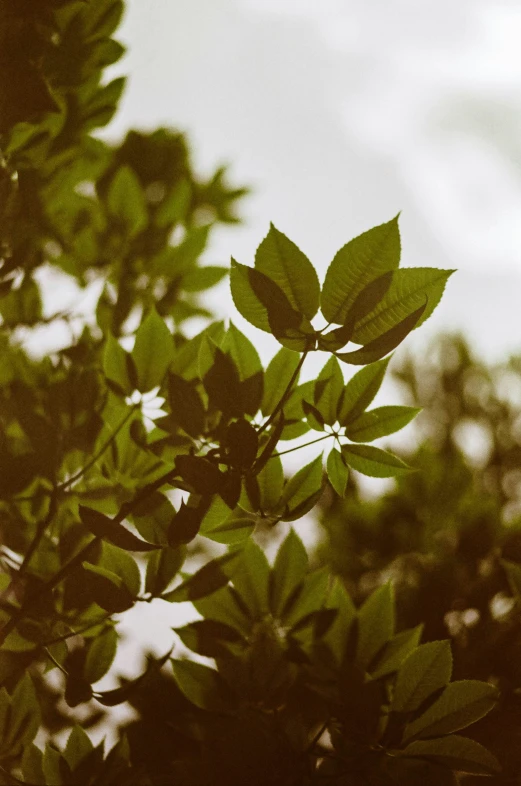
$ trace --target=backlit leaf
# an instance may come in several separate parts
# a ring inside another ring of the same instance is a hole
[[[132,358],[136,367],[140,392],[146,392],[161,384],[175,353],[172,335],[163,320],[153,308],[137,330],[135,343],[132,353]]]
[[[401,459],[379,448],[368,445],[342,445],[342,456],[349,467],[367,476],[381,478],[398,477],[411,471],[411,468],[404,463]]]
[[[398,223],[398,216],[389,222],[376,227],[362,234],[349,242],[339,250],[328,268],[321,295],[321,309],[324,316],[329,322],[344,325],[349,310],[358,295],[365,286],[382,274],[398,268],[401,250]]]
[[[268,276],[283,290],[294,309],[310,319],[314,317],[319,307],[320,287],[315,269],[304,253],[288,238],[271,224],[267,235],[258,247],[255,258],[255,268]]]
[[[350,440],[356,442],[370,442],[376,439],[392,434],[406,426],[420,412],[419,408],[403,406],[384,406],[364,413],[355,420],[350,422],[346,428],[345,433]]]

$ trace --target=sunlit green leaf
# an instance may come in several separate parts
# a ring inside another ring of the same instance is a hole
[[[294,309],[310,319],[314,317],[319,307],[320,287],[315,269],[302,251],[288,238],[271,224],[267,235],[258,247],[255,258],[255,268],[270,277],[285,293]]]
[[[398,223],[398,217],[387,223],[375,227],[352,240],[340,249],[328,268],[321,295],[321,309],[327,321],[338,324],[344,324],[349,309],[359,293],[368,283],[384,273],[398,268],[401,250]]]
[[[326,467],[328,478],[335,492],[341,497],[345,496],[349,471],[347,466],[343,459],[341,452],[334,447],[329,454],[327,461]]]
[[[368,445],[342,445],[342,455],[347,465],[353,469],[367,476],[382,478],[397,477],[411,471],[411,468],[406,465],[401,459],[379,448]]]
[[[140,325],[136,334],[136,339],[132,354],[133,360],[137,369],[139,388],[142,392],[148,391],[161,384],[168,368],[174,356],[174,348],[172,336],[166,325],[156,311],[152,310]]]
[[[355,420],[350,422],[346,427],[345,434],[351,441],[358,442],[370,442],[376,439],[392,434],[406,426],[421,411],[419,408],[402,406],[384,406],[364,413]]]
[[[357,325],[352,339],[357,343],[365,344],[377,338],[395,326],[422,306],[427,297],[427,306],[416,326],[421,325],[431,314],[441,299],[447,280],[454,271],[431,268],[406,268],[394,272],[391,286],[384,297],[371,313],[362,319]]]

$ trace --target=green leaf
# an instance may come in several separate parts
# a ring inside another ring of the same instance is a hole
[[[379,448],[368,445],[342,445],[342,455],[347,465],[353,469],[365,475],[372,477],[383,478],[398,477],[412,471],[410,467],[397,457]]]
[[[0,687],[0,753],[4,752],[2,743],[6,738],[11,709],[11,703],[9,695],[4,687]]]
[[[253,540],[249,540],[244,547],[241,559],[233,576],[233,584],[245,606],[249,609],[252,617],[256,619],[260,619],[269,612],[269,587],[270,567],[264,552]]]
[[[407,712],[415,710],[430,696],[448,684],[452,673],[452,657],[450,643],[446,641],[436,641],[423,644],[411,653],[398,672],[392,707],[394,711]]]
[[[53,748],[49,743],[47,743],[44,752],[42,764],[46,784],[53,784],[53,786],[66,786],[63,778],[60,765],[63,760],[58,751]]]
[[[317,458],[300,469],[288,482],[284,488],[281,499],[285,509],[284,520],[291,520],[295,517],[299,517],[304,514],[301,510],[312,500],[314,505],[322,491],[323,476],[322,453]]]
[[[107,379],[115,385],[122,394],[128,395],[133,391],[133,386],[129,377],[128,368],[128,355],[111,333],[108,333],[103,354],[103,371]]]
[[[80,505],[79,512],[81,520],[85,527],[96,536],[108,541],[119,548],[129,551],[144,552],[160,548],[159,545],[147,543],[136,536],[120,524],[99,512],[93,509]]]
[[[186,550],[182,547],[173,549],[168,547],[151,553],[148,558],[145,582],[145,591],[155,597],[159,595],[165,590],[181,568],[185,560]]]
[[[255,268],[266,275],[280,287],[286,295],[293,308],[310,319],[314,317],[318,310],[320,295],[320,287],[316,271],[304,253],[290,240],[271,224],[267,235],[258,247],[255,258]]]
[[[180,628],[173,629],[180,638],[184,645],[194,652],[205,657],[216,658],[229,655],[228,646],[245,641],[235,628],[223,622],[210,619],[203,619],[188,624]]]
[[[264,383],[262,366],[256,349],[253,344],[234,324],[230,322],[230,326],[221,344],[221,350],[230,355],[239,373],[240,387],[239,395],[242,400],[242,408],[245,413],[253,415],[257,412],[261,404],[263,393]]]
[[[211,288],[221,281],[228,273],[228,268],[217,266],[206,266],[204,267],[195,267],[187,272],[183,278],[182,286],[185,291],[190,292],[199,292]]]
[[[357,419],[371,403],[378,392],[382,383],[390,358],[387,358],[371,364],[354,374],[345,387],[339,406],[338,420],[341,425],[345,426],[352,421]]]
[[[202,522],[200,530],[200,534],[216,542],[231,545],[242,542],[250,536],[255,526],[255,521],[239,508],[231,511],[227,504],[219,497],[214,497],[210,506]]]
[[[413,738],[428,738],[452,733],[468,726],[485,716],[497,704],[498,692],[495,687],[487,683],[474,680],[464,680],[451,683],[446,687],[440,698],[436,701],[418,718],[407,725],[404,734],[404,741]]]
[[[107,197],[107,202],[110,213],[124,223],[132,236],[146,227],[148,216],[145,198],[138,178],[134,171],[128,166],[123,166],[116,173],[111,183]]]
[[[398,267],[400,259],[401,248],[397,217],[389,222],[376,227],[351,240],[337,252],[327,271],[321,295],[321,307],[323,315],[329,322],[344,325],[349,310],[358,295],[366,285],[381,275]]]
[[[118,640],[118,636],[114,627],[109,627],[100,635],[93,638],[89,643],[83,671],[83,675],[88,682],[92,684],[100,680],[108,671],[116,655]]]
[[[372,593],[364,603],[358,613],[358,637],[356,653],[356,661],[363,668],[367,670],[373,659],[393,636],[395,624],[394,595],[392,585],[388,583],[382,586]]]
[[[259,498],[260,510],[265,514],[276,511],[280,506],[280,500],[282,495],[284,483],[284,475],[282,463],[279,456],[275,456],[269,459],[257,476],[257,480],[259,492]]]
[[[168,396],[173,420],[188,434],[193,437],[199,437],[204,431],[206,412],[200,396],[195,386],[179,375],[170,373],[168,377]]]
[[[237,309],[245,319],[258,328],[274,335],[279,342],[291,349],[298,351],[304,351],[308,343],[307,337],[303,332],[312,333],[313,329],[308,319],[293,308],[284,291],[266,275],[255,268],[251,268],[241,265],[232,259],[232,265],[230,273],[230,281],[232,296]]]
[[[410,654],[400,668],[397,675],[392,705],[393,712],[410,712],[416,710],[430,696],[437,691],[445,687],[450,681],[452,673],[452,656],[450,643],[446,640],[425,643],[421,645]]]
[[[266,370],[264,378],[264,391],[261,408],[262,413],[265,417],[271,414],[281,399],[291,380],[295,372],[300,361],[300,355],[283,346],[276,355],[271,360]],[[298,386],[298,374],[293,385]]]
[[[338,496],[343,497],[345,496],[349,471],[348,467],[344,461],[341,453],[334,447],[329,454],[326,466],[327,475],[332,487]]]
[[[231,293],[235,306],[239,312],[249,323],[266,332],[271,333],[267,310],[253,289],[250,279],[249,272],[250,268],[237,262],[232,258],[231,262],[230,281]]]
[[[221,350],[229,354],[233,360],[239,372],[239,379],[243,381],[263,370],[258,353],[253,343],[231,322],[228,330],[222,340],[220,346]]]
[[[174,677],[179,688],[186,698],[193,704],[201,709],[212,711],[221,712],[233,709],[234,704],[233,697],[231,693],[217,671],[189,660],[177,660],[171,659]]]
[[[161,384],[174,357],[174,345],[172,336],[166,325],[155,309],[152,309],[137,330],[135,343],[132,353],[132,358],[136,366],[140,391],[146,392]]]
[[[244,636],[248,636],[251,630],[252,621],[247,614],[247,609],[241,601],[237,602],[237,594],[234,588],[230,586],[224,586],[211,595],[195,601],[193,605],[196,609],[204,618],[222,622],[232,627]]]
[[[454,271],[431,268],[406,268],[394,272],[392,283],[384,297],[373,310],[357,324],[352,338],[356,343],[365,344],[378,338],[401,322],[422,306],[427,298],[427,307],[415,327],[422,324],[431,314],[441,299],[447,281]]]
[[[455,735],[427,740],[417,740],[406,747],[400,754],[407,757],[420,757],[439,764],[456,771],[480,775],[492,775],[500,772],[501,768],[495,757],[485,748],[474,740]]]
[[[306,420],[310,428],[317,431],[324,431],[324,419],[322,414],[316,407],[304,400],[302,402],[302,408],[304,413],[306,417]]]
[[[323,417],[325,423],[332,425],[337,422],[339,405],[344,388],[344,379],[340,365],[335,357],[331,357],[320,372],[315,382],[314,395],[314,403]]]
[[[2,741],[5,750],[14,755],[21,753],[22,746],[32,742],[37,733],[41,722],[40,707],[31,677],[26,672],[18,682],[10,700],[11,710],[8,723]]]
[[[119,575],[129,592],[134,596],[138,596],[141,586],[141,578],[139,569],[135,560],[128,552],[105,541],[103,543],[98,565],[113,571]]]
[[[308,557],[304,545],[292,528],[279,549],[271,575],[270,594],[270,603],[271,611],[276,617],[280,616],[289,599],[303,581],[309,569]]]
[[[46,782],[43,772],[43,752],[34,744],[32,743],[24,747],[21,763],[21,768],[23,775],[24,783],[35,784],[39,786],[44,786]],[[1,738],[1,729],[0,731],[0,740]]]
[[[397,671],[409,654],[417,648],[423,631],[423,624],[412,629],[403,631],[397,634],[387,643],[371,673],[372,679],[379,679],[390,674]]]
[[[201,376],[211,404],[224,413],[234,416],[239,416],[243,414],[243,401],[241,381],[237,367],[231,356],[225,353],[218,347],[213,347],[208,343],[202,345],[200,356]],[[207,349],[211,350],[212,362],[208,371],[204,370],[209,358],[205,357]]]
[[[418,408],[403,406],[384,406],[364,413],[355,420],[350,422],[346,428],[345,434],[351,441],[358,442],[370,442],[376,439],[392,434],[406,426],[421,410]]]
[[[82,727],[76,724],[73,727],[70,733],[64,753],[64,757],[73,772],[85,757],[92,753],[94,747],[90,739]]]
[[[194,601],[204,597],[216,591],[227,584],[234,575],[240,561],[241,554],[237,551],[231,551],[208,562],[195,573],[187,578],[179,585],[169,592],[161,595],[161,599],[171,602],[177,602]]]
[[[427,300],[421,306],[387,331],[357,350],[343,353],[337,353],[337,357],[344,362],[353,365],[366,365],[374,362],[382,358],[397,347],[412,330],[417,327],[427,307]]]
[[[187,505],[183,500],[178,511],[171,520],[168,530],[167,537],[168,543],[171,548],[176,549],[182,545],[187,544],[195,538],[199,532],[208,503],[202,496],[198,504],[191,504],[191,499]]]

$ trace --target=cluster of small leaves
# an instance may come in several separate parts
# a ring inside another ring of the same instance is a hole
[[[258,730],[274,784],[297,784],[318,777],[349,784],[360,775],[392,781],[393,773],[444,772],[471,767],[486,774],[497,766],[486,751],[451,734],[490,710],[496,693],[487,684],[449,685],[450,670],[434,681],[406,657],[415,653],[420,631],[395,634],[390,589],[382,589],[357,612],[345,591],[325,570],[310,572],[304,547],[294,533],[283,543],[273,569],[251,537],[256,527],[297,520],[314,508],[327,481],[341,497],[346,493],[349,468],[376,477],[397,477],[410,470],[400,459],[368,443],[403,428],[419,411],[409,406],[368,409],[380,388],[391,351],[433,312],[451,271],[399,268],[400,246],[397,218],[345,244],[329,266],[322,290],[311,262],[274,226],[257,250],[254,269],[232,263],[231,290],[238,309],[253,325],[273,335],[283,346],[264,370],[252,342],[232,324],[212,323],[189,341],[180,330],[190,316],[209,316],[197,294],[223,279],[225,267],[199,265],[214,223],[234,220],[233,205],[244,189],[228,189],[221,169],[206,183],[193,176],[184,137],[165,129],[148,134],[130,132],[120,147],[111,147],[91,134],[112,118],[125,80],[103,81],[103,68],[118,61],[124,50],[112,37],[123,10],[122,0],[26,0],[15,8],[0,1],[1,38],[0,82],[14,74],[6,55],[26,41],[31,57],[18,74],[20,91],[2,87],[0,101],[11,105],[1,125],[0,396],[0,536],[0,682],[1,774],[10,784],[149,783],[123,739],[107,756],[76,726],[63,753],[50,743],[43,752],[32,743],[46,710],[41,672],[57,668],[66,707],[101,711],[145,693],[171,655],[150,662],[143,675],[109,692],[95,689],[112,666],[119,643],[117,616],[143,601],[192,602],[203,618],[174,634],[193,652],[216,659],[217,670],[180,658],[173,660],[174,679],[186,704],[174,727],[202,756],[166,759],[183,782],[250,783]],[[50,270],[97,297],[91,314],[80,318],[71,311],[46,316],[41,286]],[[323,468],[322,454],[288,478],[281,460],[284,444],[312,431],[335,443]],[[62,320],[71,325],[71,343],[42,359],[33,359],[23,346],[23,329]],[[192,574],[184,568],[196,544],[219,543],[227,549]],[[252,737],[246,758],[219,744],[221,723]],[[331,355],[315,381],[299,381],[306,355],[317,349]],[[401,685],[415,679],[422,686],[419,704],[406,703]],[[346,384],[339,361],[363,367]],[[320,305],[327,327],[317,330],[312,323]],[[341,351],[352,340],[359,349]]]

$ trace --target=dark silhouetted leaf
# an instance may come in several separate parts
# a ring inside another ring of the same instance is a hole
[[[195,386],[177,374],[169,374],[168,381],[169,401],[173,420],[191,436],[196,437],[200,436],[204,432],[205,416],[205,411],[203,403]]]
[[[123,527],[122,525],[93,509],[80,505],[79,508],[80,517],[83,524],[96,536],[106,540],[119,547],[128,551],[144,552],[160,548],[159,545],[152,544],[145,542]]]

